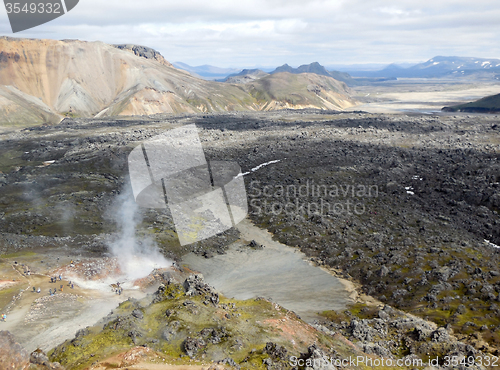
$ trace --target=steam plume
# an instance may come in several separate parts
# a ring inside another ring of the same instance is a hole
[[[134,199],[131,187],[128,185],[117,198],[115,204],[113,218],[117,226],[118,235],[109,245],[110,250],[117,259],[122,272],[127,280],[135,280],[147,276],[154,268],[165,268],[171,266],[171,261],[167,260],[160,252],[154,240],[148,237],[142,237],[138,238],[136,235],[137,227],[142,221],[139,209]]]

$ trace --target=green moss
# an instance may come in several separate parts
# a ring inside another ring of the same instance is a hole
[[[72,118],[76,118],[80,116],[76,113],[74,112],[61,112],[61,116],[62,115],[66,117]]]
[[[124,331],[118,330],[106,330],[97,334],[91,334],[85,337],[81,344],[77,346],[65,341],[63,352],[54,355],[54,350],[50,354],[54,361],[60,362],[64,366],[69,365],[71,369],[77,370],[85,368],[95,361],[95,358],[105,358],[120,352],[133,344],[131,340]]]
[[[34,256],[38,255],[34,252],[30,251],[18,251],[20,252],[16,252],[4,254],[0,255],[0,258],[5,259],[13,258],[28,257]]]
[[[1,290],[0,291],[0,309],[2,309],[8,305],[16,295],[20,293],[20,291],[23,287],[18,285],[17,286]],[[27,287],[26,285],[25,288]]]
[[[321,316],[333,322],[340,323],[343,321],[350,321],[351,317],[356,317],[360,319],[372,319],[378,317],[378,308],[374,306],[369,306],[363,303],[355,303],[347,306],[346,310],[342,312],[336,311],[325,311],[321,313]]]
[[[347,316],[344,312],[340,312],[331,310],[327,311],[323,311],[320,315],[328,320],[333,322],[340,323],[344,321],[350,321],[349,316]]]
[[[114,311],[116,316],[103,326],[97,325],[89,329],[89,333],[72,341],[67,341],[50,353],[51,361],[57,361],[70,370],[84,368],[94,362],[103,360],[137,345],[146,345],[159,353],[168,363],[183,364],[191,364],[202,361],[202,354],[205,362],[230,357],[244,369],[266,369],[262,361],[269,356],[262,351],[268,341],[287,347],[290,354],[298,354],[307,350],[309,340],[305,344],[298,337],[293,345],[283,334],[280,328],[266,323],[269,318],[274,322],[284,317],[297,322],[292,325],[302,325],[305,331],[313,330],[290,312],[264,299],[254,299],[239,301],[221,296],[218,307],[204,304],[205,296],[186,296],[181,285],[170,284],[166,288],[161,301],[150,305],[132,300],[121,303]],[[192,338],[201,338],[201,330],[211,328],[221,332],[220,341],[213,343],[204,336],[205,344],[192,361],[185,355],[182,349],[183,342],[188,336]],[[356,355],[351,348],[344,344],[334,342],[332,338],[323,333],[315,332],[315,342],[325,349],[336,349],[340,355]],[[138,343],[134,345],[129,335],[130,330],[136,330],[143,335],[138,337]],[[174,328],[173,337],[167,340],[161,336],[166,327]],[[145,318],[137,319],[132,316],[131,312],[139,307]],[[153,342],[150,338],[158,338],[159,342]],[[107,366],[113,366],[113,362],[109,362]]]
[[[0,152],[0,172],[7,173],[11,171],[16,166],[20,167],[25,165],[30,162],[25,162],[22,158],[23,152],[19,150],[14,149],[8,150]]]

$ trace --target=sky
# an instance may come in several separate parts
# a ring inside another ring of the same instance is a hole
[[[193,66],[205,64],[236,68],[264,66],[272,67],[287,63],[294,67],[316,61],[324,65],[406,62],[422,62],[438,55],[500,58],[500,2],[496,0],[354,0],[249,0],[241,2],[221,0],[186,0],[180,1],[158,0],[141,1],[119,0],[80,0],[79,4],[69,13],[53,21],[35,28],[12,34],[5,8],[0,10],[0,35],[18,37],[60,39],[73,39],[145,45],[160,51],[169,62],[183,62]]]

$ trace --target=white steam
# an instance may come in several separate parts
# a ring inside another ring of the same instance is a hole
[[[160,252],[154,240],[148,237],[140,237],[136,236],[137,226],[141,223],[142,219],[140,215],[139,208],[135,202],[133,194],[130,186],[126,186],[124,190],[116,199],[112,217],[117,226],[117,233],[116,238],[109,243],[109,248],[113,256],[117,258],[120,269],[123,275],[122,278],[129,282],[146,276],[152,272],[155,268],[166,268],[172,265],[172,262],[166,259]]]

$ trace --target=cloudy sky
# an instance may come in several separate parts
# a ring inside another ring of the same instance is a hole
[[[275,66],[287,63],[293,66],[317,61],[324,65],[364,63],[418,62],[427,60],[437,55],[470,56],[500,58],[500,4],[498,0],[301,0],[249,0],[241,2],[221,0],[151,0],[147,1],[129,0],[80,0],[79,4],[68,14],[47,24],[13,35],[8,22],[6,10],[0,11],[0,35],[36,38],[98,40],[110,43],[131,43],[149,46],[158,50],[171,62],[180,61],[193,65],[210,64],[223,67]]]

